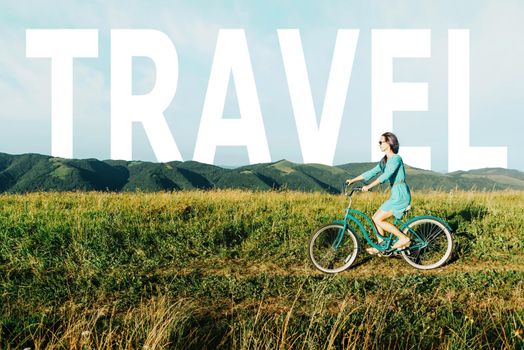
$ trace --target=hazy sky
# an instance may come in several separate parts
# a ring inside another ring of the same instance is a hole
[[[99,58],[83,58],[74,60],[74,158],[109,159],[110,152],[110,29],[157,29],[167,34],[176,48],[179,62],[179,76],[176,94],[165,114],[168,125],[184,160],[192,160],[219,29],[239,28],[245,31],[272,162],[283,158],[299,163],[303,162],[276,29],[295,28],[300,30],[311,87],[318,118],[322,109],[337,30],[343,28],[360,30],[349,88],[339,135],[334,164],[372,161],[370,143],[380,135],[371,135],[371,29],[431,29],[431,58],[394,59],[394,80],[400,82],[429,82],[429,110],[425,112],[395,112],[392,131],[398,135],[402,146],[430,146],[432,150],[432,169],[445,172],[448,168],[447,129],[447,61],[448,29],[470,29],[471,121],[470,140],[472,146],[507,146],[509,168],[524,170],[524,8],[524,1],[419,1],[198,1],[25,1],[3,0],[0,5],[0,152],[15,154],[32,152],[51,154],[51,81],[50,59],[26,58],[25,29],[53,28],[58,29],[89,28],[99,30]],[[149,59],[135,59],[133,90],[136,94],[147,93],[155,83],[155,67]],[[220,165],[241,165],[249,163],[245,147],[222,147],[217,149],[214,163]],[[156,160],[142,127],[135,124],[133,131],[133,159]],[[239,115],[233,80],[231,80],[224,115]]]

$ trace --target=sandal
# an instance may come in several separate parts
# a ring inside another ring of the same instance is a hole
[[[408,238],[407,238],[403,240],[402,239],[396,242],[392,247],[393,250],[397,250],[401,249],[406,248],[411,244],[411,240]]]
[[[380,252],[380,251],[373,247],[369,248],[366,249],[366,250],[368,254],[373,255],[379,254]]]

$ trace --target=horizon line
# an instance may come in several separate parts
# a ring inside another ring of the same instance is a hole
[[[11,156],[36,155],[54,158],[73,160],[84,160],[93,159],[104,162],[107,161],[142,162],[146,163],[163,164],[174,162],[186,163],[184,162],[194,162],[226,169],[235,169],[248,166],[266,164],[273,164],[284,161],[299,165],[319,165],[331,167],[338,167],[350,164],[378,163],[376,161],[362,162],[351,162],[334,165],[328,165],[320,163],[299,163],[288,160],[284,158],[278,160],[265,163],[259,163],[239,165],[210,164],[194,160],[187,160],[183,161],[179,160],[175,160],[167,162],[162,162],[136,159],[132,160],[116,159],[99,159],[95,157],[83,158],[67,158],[54,156],[35,152],[31,152],[18,154],[12,154],[0,151],[0,154],[3,154]],[[424,171],[433,172],[441,174],[450,174],[458,172],[465,172],[489,169],[502,169],[512,171],[516,171],[524,173],[524,170],[510,168],[492,167],[479,168],[466,170],[462,170],[462,169],[451,172],[444,172],[435,170],[431,170],[414,167],[408,164],[406,164],[409,168]]]

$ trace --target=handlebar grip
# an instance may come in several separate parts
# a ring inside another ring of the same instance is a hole
[[[356,191],[362,191],[362,187],[360,186],[356,186],[350,189],[349,186],[352,186],[345,182],[344,185],[344,194],[350,196]]]

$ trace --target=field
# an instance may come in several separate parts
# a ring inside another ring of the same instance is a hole
[[[175,348],[188,349],[232,348],[237,349],[451,349],[524,348],[524,192],[414,192],[412,215],[432,214],[446,219],[453,227],[456,246],[451,262],[445,267],[430,271],[417,271],[400,258],[371,258],[362,253],[355,268],[334,276],[327,276],[314,270],[308,260],[306,251],[308,237],[315,227],[343,216],[347,202],[343,196],[314,193],[219,190],[164,193],[36,193],[21,195],[0,195],[0,348],[131,349]],[[371,215],[387,195],[383,193],[366,193],[355,195],[353,206]]]

